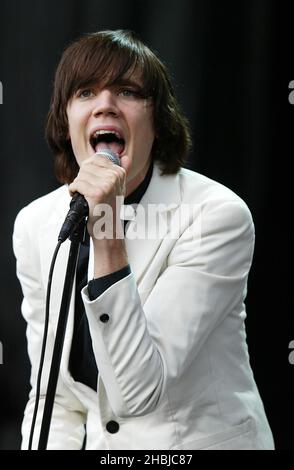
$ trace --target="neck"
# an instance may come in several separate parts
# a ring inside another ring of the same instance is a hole
[[[133,178],[129,181],[127,182],[126,189],[126,197],[134,191],[140,184],[144,179],[148,171],[150,163],[150,160],[148,160],[140,172]]]

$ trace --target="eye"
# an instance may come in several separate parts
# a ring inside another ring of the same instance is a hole
[[[118,91],[118,95],[124,97],[128,98],[131,97],[138,97],[138,93],[135,90],[131,89],[122,89]]]
[[[93,91],[89,89],[85,89],[83,90],[79,90],[77,93],[77,97],[82,98],[88,98],[92,96],[93,95]]]

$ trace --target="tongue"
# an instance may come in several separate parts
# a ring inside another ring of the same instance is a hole
[[[124,145],[122,143],[116,142],[106,142],[100,141],[95,147],[95,152],[97,153],[102,150],[108,149],[115,153],[116,154],[120,154],[122,153],[124,149]]]

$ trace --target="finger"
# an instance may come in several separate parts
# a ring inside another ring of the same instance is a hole
[[[81,193],[86,198],[99,199],[103,193],[103,188],[96,185],[94,185],[90,184],[88,180],[76,179],[75,181],[70,184],[68,188],[71,196],[72,196],[77,192]]]
[[[89,163],[91,163],[96,166],[101,166],[111,168],[120,168],[123,170],[122,166],[121,165],[121,159],[119,159],[119,164],[115,163],[104,155],[96,154],[94,154]]]
[[[93,156],[89,158],[89,163],[94,164],[98,166],[105,167],[110,167],[114,165],[115,165],[111,160],[104,155],[98,154],[94,154]]]
[[[100,200],[102,194],[105,199],[112,193],[121,195],[124,191],[124,179],[123,179],[113,172],[109,172],[105,175],[106,171],[103,175],[96,175],[83,170],[75,179],[69,186],[69,191],[72,196],[76,192],[78,192],[86,197],[98,199]]]
[[[108,179],[113,180],[114,178],[114,184],[124,184],[126,177],[126,173],[125,169],[118,166],[110,162],[110,165],[101,166],[100,164],[96,164],[93,162],[88,162],[88,164],[81,167],[78,176],[79,178],[81,175],[82,179],[86,179],[89,173],[96,176],[104,181]]]

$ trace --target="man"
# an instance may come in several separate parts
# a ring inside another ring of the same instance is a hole
[[[127,31],[104,31],[80,38],[66,49],[58,66],[47,126],[47,139],[56,159],[56,173],[60,182],[68,184],[30,204],[20,212],[15,223],[14,244],[18,265],[18,274],[24,293],[23,314],[28,324],[28,345],[32,368],[32,388],[23,423],[23,449],[27,446],[36,392],[36,376],[41,345],[48,269],[57,239],[71,196],[77,191],[85,197],[89,205],[88,232],[89,243],[82,246],[77,268],[75,295],[71,306],[49,438],[48,449],[81,449],[86,434],[86,449],[272,449],[273,443],[271,433],[249,363],[244,325],[246,285],[253,253],[254,229],[250,213],[244,202],[227,188],[201,175],[181,168],[191,143],[187,123],[179,109],[166,68],[152,51]],[[69,245],[65,242],[57,260],[52,287],[51,315],[37,429],[39,429]],[[120,198],[132,214],[127,223],[116,217]],[[105,221],[112,229],[102,236],[100,204],[110,209]],[[100,154],[106,148],[119,157],[120,165],[116,165]]]

